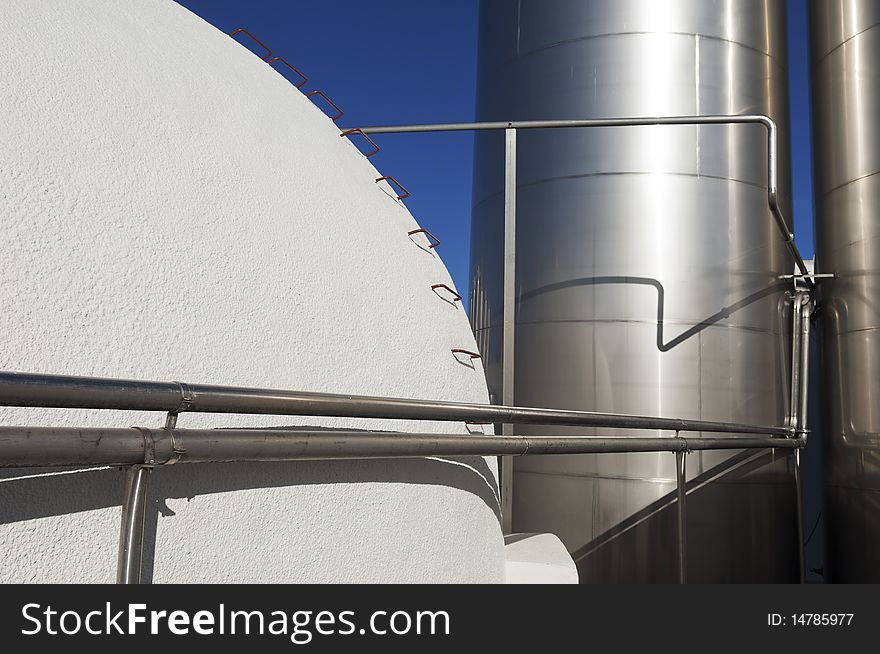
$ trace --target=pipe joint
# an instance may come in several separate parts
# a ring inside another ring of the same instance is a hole
[[[677,453],[687,454],[691,454],[691,449],[686,438],[681,436],[679,432],[676,432],[674,437],[676,440],[681,442],[681,447],[675,448],[673,451]]]
[[[185,451],[175,437],[173,430],[163,428],[156,430],[140,427],[133,427],[142,435],[144,452],[143,465],[147,467],[175,463],[180,460],[180,455]]]
[[[178,386],[181,396],[179,405],[175,410],[170,412],[175,414],[190,410],[195,400],[194,395],[189,387],[185,382],[172,382]]]

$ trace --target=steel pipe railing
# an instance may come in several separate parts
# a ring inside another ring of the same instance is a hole
[[[589,412],[318,393],[309,393],[194,384],[0,372],[0,406],[163,411],[168,413],[164,428],[0,427],[0,467],[57,466],[128,466],[118,552],[117,583],[141,583],[148,472],[155,466],[185,463],[386,459],[437,456],[515,456],[669,451],[676,455],[678,560],[679,581],[686,582],[686,453],[698,450],[777,448],[797,451],[806,441],[794,428]],[[180,412],[238,413],[479,422],[494,422],[675,431],[675,437],[532,436],[411,433],[315,429],[177,429],[177,417]],[[742,436],[682,438],[680,431],[755,434],[760,436]]]
[[[0,427],[0,467],[63,466],[154,466],[172,463],[201,463],[263,461],[357,460],[438,456],[514,456],[667,451],[681,453],[703,450],[764,448],[796,449],[803,444],[803,439],[775,437],[704,437],[688,439],[679,437],[498,436],[478,434],[452,434],[310,429],[201,429],[151,428]]]
[[[503,310],[502,333],[503,348],[502,365],[502,404],[514,405],[515,310],[516,190],[517,131],[524,129],[594,128],[676,125],[723,125],[754,124],[764,126],[767,136],[767,200],[769,209],[783,240],[799,271],[795,277],[802,279],[811,293],[815,290],[815,284],[794,240],[794,235],[781,211],[778,195],[778,129],[771,117],[761,114],[737,115],[700,115],[556,120],[424,124],[360,127],[361,134],[378,134],[505,130],[504,235]],[[502,503],[502,528],[508,534],[512,525],[513,480],[511,460],[502,460],[501,471]],[[511,423],[503,423],[502,430],[505,435],[513,434]],[[789,418],[795,418],[795,404]],[[798,391],[792,387],[792,400]]]
[[[190,412],[343,417],[437,421],[459,421],[587,427],[768,435],[790,437],[795,433],[790,426],[766,426],[738,423],[567,410],[459,403],[453,402],[292,391],[166,382],[128,380],[7,372],[0,372],[0,406],[157,411],[175,413]]]

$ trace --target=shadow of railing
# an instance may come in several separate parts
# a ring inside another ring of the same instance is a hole
[[[726,574],[725,581],[765,581],[796,578],[796,556],[788,560],[767,560],[762,571],[723,570],[709,562],[719,558],[718,549],[724,547],[725,531],[747,529],[748,525],[730,525],[730,520],[752,514],[734,509],[738,504],[749,505],[755,501],[753,484],[736,483],[746,476],[755,476],[762,470],[766,471],[765,478],[751,479],[766,484],[781,484],[783,472],[771,470],[772,466],[788,455],[769,450],[738,452],[687,482],[689,580],[697,582],[710,580],[719,581],[717,574]],[[578,566],[582,582],[589,583],[626,580],[626,576],[608,572],[608,566],[631,566],[635,579],[645,571],[639,569],[646,556],[650,556],[656,582],[675,583],[677,540],[675,528],[677,494],[675,490],[665,494],[570,553]],[[792,523],[783,533],[790,532],[792,545],[789,551],[796,551],[796,526],[792,516],[777,516]],[[780,530],[768,530],[764,524],[755,523],[755,532],[760,539],[762,534],[779,534]],[[709,578],[703,580],[700,571],[704,567],[713,572]],[[780,485],[779,492],[794,493],[791,488]],[[728,566],[737,560],[735,554],[727,559]],[[659,565],[667,559],[669,566]]]

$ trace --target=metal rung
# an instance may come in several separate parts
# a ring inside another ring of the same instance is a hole
[[[482,355],[478,353],[464,349],[458,348],[454,348],[450,351],[455,355],[461,354],[468,356],[472,359],[482,359]]]
[[[234,39],[237,34],[244,34],[266,51],[266,54],[260,58],[267,61],[272,54],[272,50],[248,31],[243,28],[238,28],[229,33],[229,36]]]
[[[295,73],[302,78],[302,82],[298,84],[294,84],[295,88],[299,89],[307,83],[308,79],[302,72],[297,69],[284,59],[281,57],[276,57],[266,62],[274,68],[274,63],[279,62],[283,64]]]
[[[394,177],[390,176],[383,176],[376,179],[377,183],[385,181],[397,187],[401,192],[401,193],[397,195],[397,200],[401,200],[407,198],[411,195],[408,190],[399,183]]]
[[[379,150],[379,146],[366,134],[359,128],[354,128],[342,132],[340,135],[342,137],[349,137],[355,134],[359,134],[374,148],[371,152],[367,153],[362,153],[365,157],[369,158],[376,154]]]
[[[408,236],[412,236],[421,233],[425,235],[431,242],[429,244],[429,249],[433,249],[437,247],[441,244],[440,240],[437,237],[427,230],[423,228],[419,228],[408,232]]]
[[[443,289],[449,292],[453,297],[453,301],[457,302],[462,300],[462,296],[449,286],[445,284],[435,284],[430,287],[435,292],[439,289]]]
[[[314,96],[319,96],[322,98],[338,112],[336,115],[330,117],[334,122],[344,115],[344,113],[338,105],[337,105],[325,95],[322,91],[318,90],[314,90],[306,94],[306,97],[311,99]]]

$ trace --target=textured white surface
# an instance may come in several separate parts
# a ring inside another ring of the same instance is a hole
[[[254,54],[170,0],[46,2],[42,0],[0,0],[0,230],[4,258],[0,271],[0,369],[483,402],[487,401],[483,371],[455,361],[451,347],[476,348],[463,310],[430,290],[431,283],[452,283],[443,264],[421,238],[406,235],[418,225],[372,166],[311,102]],[[493,462],[475,458],[456,462],[436,460],[170,467],[153,472],[147,527],[147,576],[158,582],[306,581],[497,582],[504,579],[503,540],[499,529]],[[0,472],[0,581],[113,581],[123,476],[115,470],[22,478],[43,471]],[[0,424],[160,425],[162,415],[108,412],[0,409]],[[183,415],[179,426],[316,424],[466,433],[465,425],[288,418]]]
[[[505,536],[506,576],[506,584],[577,584],[579,579],[576,565],[560,539],[552,534],[544,533],[542,534],[513,534]]]

